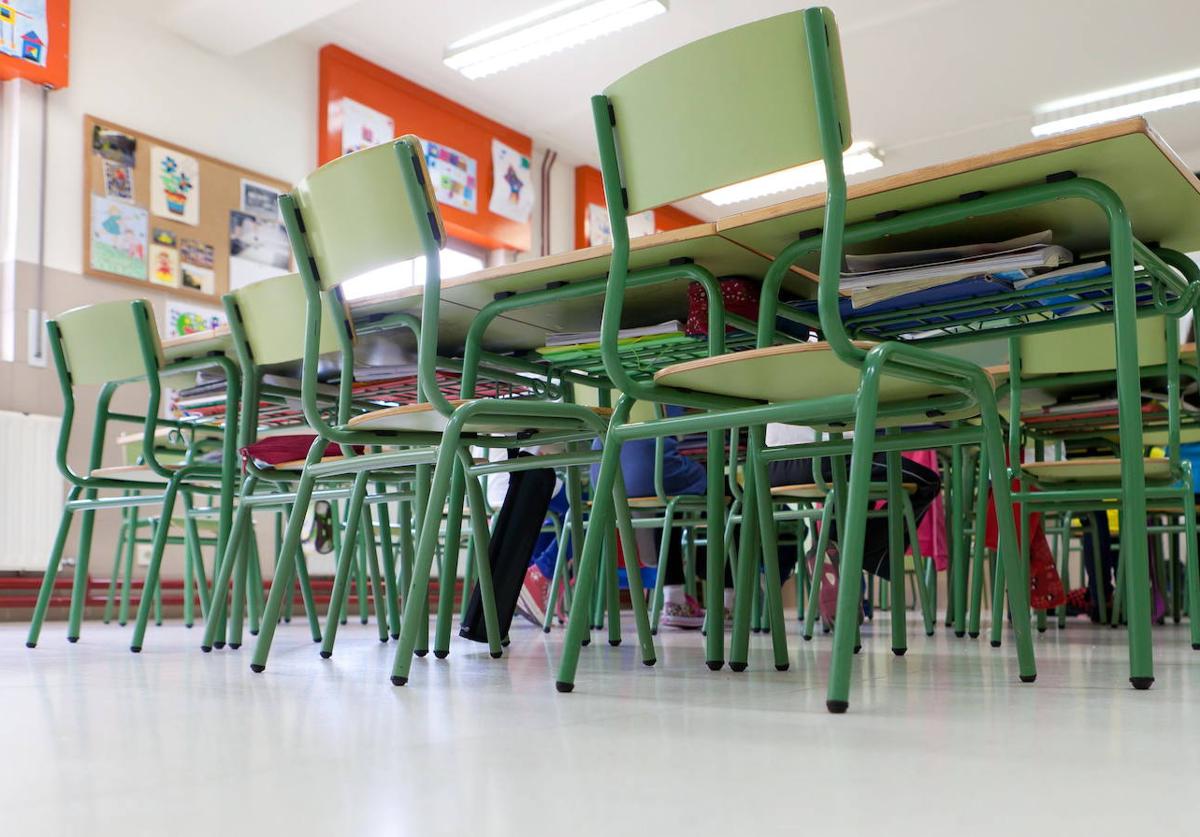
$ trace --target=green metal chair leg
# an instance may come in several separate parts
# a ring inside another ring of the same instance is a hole
[[[984,561],[986,546],[987,503],[989,490],[987,450],[981,450],[978,457],[979,474],[978,478],[973,522],[972,557],[972,565],[970,573],[970,598],[967,628],[968,635],[972,638],[976,638],[980,635],[982,602],[984,583]]]
[[[117,619],[120,626],[124,627],[128,621],[133,579],[133,566],[136,549],[136,534],[139,524],[140,516],[138,506],[131,507],[130,530],[135,536],[127,538],[126,542],[120,596]]]
[[[642,583],[641,572],[634,532],[628,510],[628,503],[623,476],[618,472],[614,485],[614,510],[618,535],[621,541],[623,558],[634,619],[636,633],[644,665],[651,666],[655,664],[657,657],[651,632],[644,589]],[[619,616],[612,622],[620,623]]]
[[[286,527],[275,575],[263,616],[263,622],[256,644],[251,664],[252,672],[263,673],[284,600],[292,595],[292,581],[297,568],[303,560],[300,554],[303,523],[315,483],[315,478],[308,473],[308,468],[320,460],[326,444],[325,440],[318,438],[313,444],[306,460],[306,465],[298,484]],[[311,618],[315,618],[315,611],[310,610]]]
[[[259,479],[251,474],[246,477],[242,484],[238,506],[233,520],[229,538],[226,542],[224,554],[217,556],[210,606],[208,610],[201,647],[204,652],[211,652],[217,638],[217,626],[224,621],[230,584],[236,564],[236,559],[245,539],[247,530],[250,524],[251,506],[245,502],[245,498],[251,495]]]
[[[144,583],[135,626],[130,648],[135,654],[141,651],[152,604],[159,586],[159,574],[179,484],[178,476],[173,478],[167,482],[160,516],[155,529],[149,565]]]
[[[364,505],[360,526],[361,534],[360,541],[365,549],[370,588],[370,598],[377,627],[377,634],[381,643],[387,643],[389,636],[389,626],[386,597],[382,588],[381,572],[371,509],[370,505]]]
[[[461,527],[467,480],[479,478],[466,476],[461,462],[458,462],[452,477],[446,520],[444,558],[439,576],[437,617],[433,652],[436,658],[442,659],[448,656],[453,619],[454,603],[460,545]]]
[[[660,625],[661,612],[663,605],[666,570],[669,553],[671,535],[674,522],[677,499],[673,498],[667,503],[664,513],[662,533],[659,549],[655,586],[652,595],[652,610],[650,622],[652,633],[656,634]]]
[[[951,450],[950,497],[950,541],[953,591],[952,596],[954,611],[953,625],[955,636],[960,638],[966,635],[966,604],[968,584],[968,572],[963,525],[966,501],[965,488],[965,470],[962,445],[956,445]]]
[[[1198,555],[1196,515],[1189,498],[1184,508],[1185,539],[1187,598],[1191,646],[1193,650],[1200,651],[1200,555]]]
[[[80,635],[83,616],[86,605],[88,572],[95,511],[91,509],[85,509],[81,516],[81,530],[69,612],[67,637],[69,642],[76,642]],[[96,490],[84,490],[84,500],[95,500]]]
[[[911,504],[910,498],[902,491],[904,521],[912,548],[914,585],[923,620],[924,631],[927,636],[933,636],[936,619],[936,615],[926,583],[924,570],[926,563],[932,563],[932,559],[926,559],[920,551],[919,534]],[[976,625],[976,637],[978,634],[978,625]]]
[[[356,554],[359,550],[358,530],[361,523],[365,496],[368,486],[368,473],[364,471],[356,474],[350,498],[345,527],[337,557],[334,582],[331,594],[325,631],[320,654],[322,658],[331,658],[340,620],[341,613],[345,606],[349,576],[352,564],[357,567]],[[360,602],[366,599],[366,584],[359,584],[358,591]]]
[[[750,465],[755,474],[755,489],[754,498],[757,502],[760,525],[761,552],[764,569],[765,596],[768,621],[771,633],[774,662],[777,671],[785,671],[790,667],[782,599],[782,581],[779,569],[777,535],[767,467],[759,455],[765,444],[765,428],[760,426],[750,429]],[[756,580],[759,574],[755,571]]]
[[[391,517],[387,502],[376,505],[379,522],[380,544],[383,565],[382,570],[385,587],[388,626],[391,638],[396,640],[399,635],[400,614],[395,551],[391,530]],[[379,483],[376,490],[381,492],[387,489],[386,484]]]
[[[246,539],[249,550],[247,568],[247,608],[249,619],[249,633],[256,637],[260,630],[263,605],[263,585],[261,573],[261,558],[258,546],[257,537],[252,525]],[[202,561],[198,565],[202,573]]]
[[[758,562],[758,557],[761,553],[759,542],[761,529],[759,521],[760,504],[755,500],[758,476],[755,469],[749,469],[746,475],[745,483],[741,533],[734,582],[734,599],[733,622],[729,652],[729,667],[736,672],[744,671],[748,664],[748,646]],[[708,663],[710,670],[716,671],[722,667],[723,661],[710,661]],[[709,632],[723,634],[723,628]]]
[[[705,602],[706,612],[712,614],[713,628],[706,633],[706,663],[709,669],[715,671],[722,667],[724,659],[724,630],[721,617],[723,610],[725,556],[719,536],[724,531],[725,509],[725,432],[721,430],[709,430],[707,434],[707,493],[706,522],[710,535],[706,553],[706,575]]]
[[[617,572],[617,563],[618,545],[616,532],[610,528],[609,535],[609,546],[606,550],[606,559],[604,568],[605,592],[605,604],[607,613],[608,635],[608,641],[611,646],[619,646],[621,642],[621,626],[619,584]]]
[[[830,537],[830,529],[834,504],[831,493],[823,507],[819,532],[815,549],[813,567],[802,637],[809,642],[813,636],[815,623],[819,610],[819,597],[824,578],[824,569]]]
[[[494,660],[502,657],[502,638],[500,632],[490,562],[481,559],[478,563],[478,570],[480,597],[484,612],[485,629],[488,640],[489,654]],[[466,477],[465,486],[473,536],[481,546],[483,555],[487,554],[490,543],[486,514],[487,504],[478,479],[471,477]],[[469,453],[463,449],[459,454],[459,469],[465,470],[470,464]]]
[[[369,599],[366,546],[365,541],[356,540],[355,546],[351,554],[353,558],[354,582],[354,588],[357,595],[357,601],[360,623],[366,625],[369,621]],[[346,603],[342,602],[341,621],[344,625],[346,617]],[[356,523],[355,532],[359,531],[361,524],[361,520]],[[349,540],[348,536],[343,532],[343,538]],[[347,522],[346,531],[350,528]]]
[[[52,547],[47,566],[39,592],[26,642],[28,648],[36,647],[40,634],[41,628],[53,594],[54,586],[73,516],[73,511],[64,508],[57,533]],[[71,488],[67,497],[67,503],[77,500],[82,490],[76,486]]]
[[[121,561],[124,551],[124,546],[127,535],[130,508],[124,508],[122,512],[122,522],[118,532],[117,544],[114,555],[113,567],[107,592],[102,619],[103,624],[109,624],[114,613],[117,591],[117,585],[120,573]],[[122,496],[129,496],[129,492],[125,491]]]
[[[230,617],[227,628],[228,632],[227,639],[228,647],[235,650],[242,646],[247,587],[249,544],[244,532],[240,544],[234,551],[233,584],[230,608]],[[233,543],[231,538],[228,542]]]
[[[567,531],[571,528],[571,519],[574,514],[574,510],[569,508],[563,527],[563,533],[558,539],[554,570],[551,580],[548,600],[542,627],[545,633],[550,633],[556,608],[563,591],[567,560],[566,554],[568,539]]]

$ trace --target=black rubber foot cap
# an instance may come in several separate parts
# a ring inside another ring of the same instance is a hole
[[[398,640],[401,634],[397,633],[393,633],[390,635],[392,640]]]
[[[845,714],[848,709],[848,701],[841,701],[827,700],[826,702],[827,710],[832,714]]]
[[[1047,629],[1043,627],[1038,627],[1036,631],[1040,634],[1045,633]]]
[[[1037,674],[1031,675],[1019,675],[1019,678],[1022,683],[1032,683],[1036,681]]]
[[[966,631],[959,631],[955,630],[954,634],[956,638],[962,638],[966,635]]]
[[[407,677],[397,676],[392,676],[390,679],[393,685],[398,687],[406,685],[407,681]]]
[[[1200,651],[1200,644],[1194,643],[1193,642],[1192,646],[1192,650]],[[31,644],[27,643],[27,647],[35,647]]]
[[[1148,690],[1152,685],[1154,681],[1154,677],[1131,677],[1130,682],[1136,690]]]
[[[386,644],[388,641],[387,637],[380,637],[379,640],[381,644]]]
[[[369,624],[369,619],[367,618],[363,618],[359,620],[362,625],[366,625]]]
[[[732,660],[729,664],[730,669],[735,672],[740,673],[745,671],[748,665],[746,662],[732,662]]]
[[[655,657],[650,659],[644,659],[643,664],[648,667],[653,667],[657,661]]]
[[[259,632],[260,631],[254,630],[252,630],[248,633],[252,636],[258,636]]]
[[[857,644],[854,648],[853,653],[857,655],[858,654],[860,653],[862,646]]]
[[[313,638],[313,642],[318,644],[322,642],[322,637],[318,636],[318,637]]]
[[[588,638],[581,641],[581,646],[586,647],[591,644],[589,643],[591,642],[590,638]]]
[[[574,685],[573,683],[561,681],[556,681],[556,690],[560,693],[569,693],[573,691]]]
[[[751,629],[752,633],[757,634],[761,633],[761,629],[756,627]]]
[[[252,663],[250,667],[253,673],[262,673],[265,669],[265,665],[256,664]]]
[[[991,640],[990,642],[990,646],[994,648],[998,648],[1001,647],[1001,642],[996,640]]]
[[[898,657],[903,657],[908,649],[906,648],[893,648],[892,650],[894,655]]]
[[[721,670],[724,664],[722,660],[710,660],[705,663],[709,670],[715,672]]]
[[[825,634],[830,634],[832,630],[828,628],[823,626],[822,629],[822,633]]]
[[[321,650],[320,653],[321,658],[325,659],[329,659],[332,655],[332,651]]]
[[[775,667],[778,672],[783,672],[788,671],[791,663],[784,663],[782,664],[776,664]]]
[[[552,630],[548,627],[544,627],[543,630],[544,633],[549,634]]]
[[[1109,626],[1113,629],[1118,629],[1119,627],[1119,625],[1111,625]]]
[[[969,632],[968,635],[971,639],[975,639],[979,638],[980,634],[980,632],[976,631],[974,632]]]
[[[491,658],[496,659],[501,658],[503,652],[499,651],[494,652],[489,652]]]
[[[658,632],[658,630],[656,629],[651,630],[651,636],[656,636]]]
[[[68,636],[67,639],[69,643],[77,643],[79,639],[79,637],[74,637]]]
[[[926,637],[927,636],[933,636],[935,632],[932,630],[930,630],[925,632]],[[977,633],[976,636],[978,636]]]
[[[610,646],[616,647],[620,645],[622,640],[620,639],[608,639]]]
[[[32,648],[36,648],[36,643],[34,642],[26,642],[26,647],[32,649]],[[1192,647],[1196,648],[1199,646],[1194,646]]]
[[[142,650],[141,646],[131,646],[130,648],[131,652],[136,653],[140,653],[141,649]]]
[[[224,648],[226,643],[223,641],[216,641],[218,642],[214,642],[214,647],[218,649]]]
[[[203,645],[201,647],[202,652],[207,653],[211,653],[213,647],[209,646]]]
[[[501,646],[503,647],[507,647],[511,644],[511,640],[507,637],[505,637],[501,642]]]
[[[240,649],[241,645],[241,643],[230,643],[228,647],[232,650],[236,650]]]
[[[809,635],[802,635],[803,640],[807,642],[811,641],[813,636]]]
[[[424,658],[428,653],[428,649],[422,649],[420,650],[415,650],[414,653],[417,657]]]
[[[449,652],[448,650],[434,650],[434,656],[438,659],[444,659],[448,656]]]

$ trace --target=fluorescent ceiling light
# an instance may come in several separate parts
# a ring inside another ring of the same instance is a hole
[[[816,161],[727,186],[702,194],[703,198],[718,206],[723,206],[822,183],[826,178],[824,161]],[[880,168],[884,164],[881,155],[870,142],[855,142],[843,153],[843,173],[848,176],[858,174]]]
[[[407,261],[394,263],[353,277],[342,284],[343,299],[351,301],[388,293],[423,283],[425,278],[425,260],[423,256]],[[483,260],[476,256],[447,247],[440,252],[440,275],[442,279],[449,279],[479,270],[484,267]]]
[[[667,0],[561,0],[481,31],[449,45],[444,60],[444,64],[471,79],[477,79],[545,56],[642,22],[667,11]]]
[[[1032,134],[1039,137],[1200,102],[1200,68],[1189,70],[1051,102],[1035,108],[1035,116],[1039,121],[1031,129]]]

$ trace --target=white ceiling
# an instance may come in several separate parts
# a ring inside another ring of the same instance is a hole
[[[884,175],[1028,140],[1033,106],[1044,102],[1200,65],[1197,47],[1200,7],[1191,0],[825,0],[836,12],[841,30],[855,139],[871,140],[886,153]],[[572,159],[595,162],[588,97],[625,72],[672,48],[731,26],[806,6],[794,0],[671,0],[669,13],[632,28],[484,79],[471,82],[442,64],[444,45],[492,24],[545,4],[549,0],[361,0],[348,4],[339,0],[333,13],[285,36],[317,46],[333,42],[521,131]],[[1151,116],[1160,133],[1194,166],[1200,168],[1200,105]],[[716,211],[702,200],[682,205],[710,218]],[[259,0],[253,5],[288,6],[287,0]]]

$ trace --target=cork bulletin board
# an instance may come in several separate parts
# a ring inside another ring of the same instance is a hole
[[[84,118],[83,271],[87,275],[216,305],[221,295],[244,284],[292,270],[291,252],[274,202],[278,194],[291,188],[287,183],[87,114]]]

